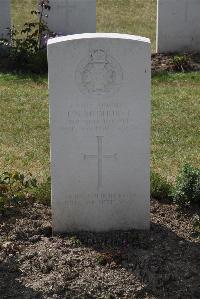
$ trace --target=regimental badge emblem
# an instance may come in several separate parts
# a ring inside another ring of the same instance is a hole
[[[121,84],[123,80],[123,72],[119,62],[110,55],[108,53],[105,49],[100,49],[96,49],[90,50],[89,55],[78,64],[75,74],[75,79],[81,93],[94,96],[94,95],[99,96],[107,95],[112,94],[116,92],[120,89]]]

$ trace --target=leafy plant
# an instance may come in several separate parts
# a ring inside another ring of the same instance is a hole
[[[51,181],[49,177],[46,182],[44,182],[39,185],[39,184],[34,188],[30,191],[32,197],[34,201],[36,201],[42,204],[49,205],[50,205],[51,197]]]
[[[187,164],[185,165],[184,165],[179,174],[177,178],[176,183],[174,190],[173,197],[174,195],[174,200],[178,205],[183,206],[189,204],[197,203],[200,204],[200,169],[192,166],[188,164]]]
[[[0,213],[4,213],[6,207],[9,206],[19,204],[25,201],[29,196],[29,190],[36,187],[37,185],[37,180],[29,173],[26,177],[25,175],[18,172],[5,172],[0,175]]]
[[[74,246],[78,246],[78,247],[82,245],[81,240],[78,240],[80,239],[76,236],[72,236],[69,238],[70,244],[70,245]]]
[[[152,171],[151,174],[151,196],[156,199],[161,201],[164,200],[168,201],[172,201],[172,190],[173,188],[171,184],[169,183],[162,177],[157,173]]]
[[[97,263],[102,266],[104,266],[108,264],[112,264],[110,263],[115,262],[116,264],[120,264],[122,262],[123,258],[122,252],[120,250],[110,251],[99,253],[97,254],[96,259]]]
[[[48,17],[48,15],[44,12],[49,11],[50,11],[51,7],[49,4],[49,0],[40,0],[39,4],[40,10],[38,11],[34,11],[36,10],[31,11],[31,14],[35,14],[37,17],[39,14],[39,21],[33,24],[36,29],[34,33],[37,37],[38,44],[37,45],[38,49],[41,49],[44,45],[42,42],[42,40],[44,36],[44,32],[49,32],[48,28],[45,22],[43,21],[44,17]]]
[[[185,72],[183,71],[188,71],[190,68],[189,58],[185,55],[175,55],[173,58],[173,64],[176,71],[180,71]]]
[[[49,0],[40,0],[39,5],[39,10],[34,10],[30,13],[37,16],[38,21],[34,22],[26,22],[23,27],[20,33],[16,30],[15,26],[9,29],[9,38],[0,40],[0,44],[5,48],[6,46],[8,50],[8,63],[15,69],[29,69],[29,71],[38,72],[43,72],[47,70],[47,62],[46,47],[47,41],[49,37],[54,36],[54,34],[48,30],[47,24],[44,22],[44,18],[47,17],[46,11],[49,11],[51,8],[49,4]]]

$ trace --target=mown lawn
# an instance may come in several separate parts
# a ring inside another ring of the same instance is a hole
[[[1,172],[7,170],[18,170],[24,172],[31,172],[38,178],[43,179],[49,175],[49,136],[48,113],[48,102],[47,77],[37,77],[23,76],[8,74],[0,74],[0,148],[0,168]],[[179,167],[188,162],[197,166],[200,162],[200,155],[199,150],[200,138],[199,131],[200,123],[199,119],[200,95],[200,73],[190,73],[186,74],[178,74],[158,75],[153,78],[152,97],[152,168],[169,179],[173,180]]]
[[[155,51],[156,35],[156,6],[157,0],[97,0],[97,32],[118,32],[144,36],[150,38],[152,42],[152,50]],[[12,23],[20,30],[23,24],[30,21],[34,20],[34,17],[30,13],[30,11],[37,8],[37,0],[12,0]]]
[[[0,168],[1,172],[8,170],[18,170],[22,172],[31,172],[39,178],[43,178],[49,175],[49,140],[48,117],[48,103],[47,80],[37,77],[6,75],[0,74],[0,104],[1,106],[0,113]]]
[[[200,73],[181,73],[177,74],[167,74],[153,77],[152,96],[152,165],[153,169],[172,180],[173,180],[177,171],[183,164],[188,163],[198,166],[200,166],[200,153],[199,149],[200,139],[200,117]]]
[[[1,106],[0,113],[0,140],[1,144],[0,163],[0,167],[1,171],[14,169],[25,172],[31,171],[33,174],[42,179],[49,175],[49,141],[47,77],[42,77],[22,76],[7,74],[0,74],[0,102]],[[200,161],[199,150],[199,130],[200,124],[198,119],[200,103],[200,73],[189,73],[187,74],[178,74],[158,75],[153,78],[152,97],[152,168],[173,181],[179,167],[188,162],[198,166]],[[152,41],[152,49],[155,50],[156,12],[156,0],[97,0],[97,31],[114,32],[122,32],[150,37]],[[19,30],[24,22],[32,20],[30,12],[32,9],[36,8],[37,0],[12,0],[12,14],[13,22]]]

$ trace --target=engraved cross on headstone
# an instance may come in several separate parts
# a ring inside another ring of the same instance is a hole
[[[88,159],[93,158],[97,159],[98,165],[98,182],[97,186],[98,192],[102,186],[102,182],[103,182],[102,178],[103,174],[102,167],[103,169],[103,158],[112,158],[117,159],[117,153],[109,155],[104,155],[103,152],[103,136],[97,136],[98,150],[98,154],[96,155],[92,155],[84,154],[84,160]]]

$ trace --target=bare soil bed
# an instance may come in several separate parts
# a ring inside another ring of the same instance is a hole
[[[193,217],[200,212],[199,209],[183,211],[178,210],[176,205],[162,203],[152,200],[151,205],[151,228],[150,232],[136,231],[101,233],[90,233],[84,232],[77,234],[68,234],[64,236],[52,236],[50,208],[39,204],[17,208],[11,207],[6,216],[1,216],[0,221],[0,299],[10,298],[14,299],[45,298],[53,299],[76,298],[88,299],[97,298],[123,298],[200,298],[200,240],[199,235],[193,231]]]
[[[159,54],[155,53],[153,54],[152,55],[152,73],[169,72],[180,71],[184,72],[193,71],[200,71],[200,54],[191,54],[187,53],[183,54]],[[178,57],[179,63],[175,63],[176,59],[174,58]]]

